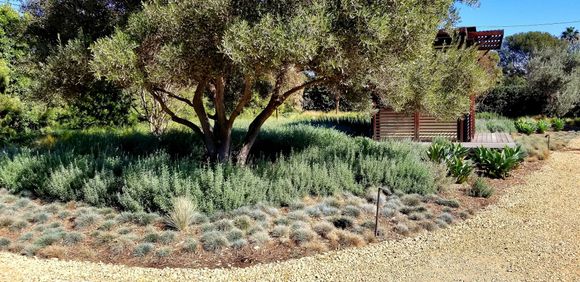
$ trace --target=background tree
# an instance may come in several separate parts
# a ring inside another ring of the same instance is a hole
[[[567,27],[565,31],[563,31],[560,38],[573,44],[579,41],[580,41],[580,32],[574,27]]]
[[[538,113],[554,116],[562,116],[566,114],[580,103],[580,52],[574,52],[567,50],[548,48],[537,52],[530,60],[528,68],[529,72],[527,77],[529,85],[528,90],[531,98],[528,104],[538,106]]]
[[[37,65],[29,69],[30,75],[37,78],[37,83],[32,86],[32,93],[35,99],[43,101],[54,106],[64,106],[66,110],[63,116],[63,121],[69,126],[76,128],[80,127],[118,125],[127,124],[131,119],[130,111],[133,101],[132,94],[104,80],[96,79],[88,67],[88,62],[90,58],[89,45],[98,38],[111,34],[116,26],[121,26],[126,23],[127,18],[130,13],[140,8],[141,1],[121,0],[84,0],[78,1],[56,0],[31,0],[24,3],[23,10],[30,18],[26,31],[26,35],[32,47],[32,60]]]
[[[500,53],[504,76],[500,84],[487,95],[478,100],[478,110],[495,112],[512,117],[543,114],[548,115],[564,115],[571,112],[574,106],[578,104],[577,91],[577,80],[578,76],[577,67],[577,60],[580,49],[573,48],[573,43],[543,32],[528,32],[517,34],[507,37],[505,46]],[[568,29],[563,33],[568,34]]]

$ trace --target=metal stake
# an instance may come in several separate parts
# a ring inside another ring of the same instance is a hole
[[[375,237],[378,237],[379,233],[378,235],[379,213],[380,197],[381,193],[381,189],[380,187],[378,188],[377,199],[376,215],[375,222],[375,228],[374,233]]]
[[[547,145],[549,151],[550,149],[550,136],[548,133],[545,137],[547,138]]]

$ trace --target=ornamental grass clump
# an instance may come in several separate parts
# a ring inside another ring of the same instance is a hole
[[[487,184],[484,179],[480,178],[477,178],[471,186],[469,190],[468,191],[468,195],[474,197],[479,197],[488,198],[493,195],[494,191],[494,189]]]
[[[182,250],[188,253],[195,253],[197,250],[198,243],[195,239],[191,238],[187,238],[184,243],[182,247]]]
[[[211,231],[209,232],[203,233],[203,234],[200,239],[203,249],[210,252],[216,252],[228,246],[228,241],[223,232],[219,231]]]
[[[290,237],[296,244],[301,245],[305,244],[312,241],[316,236],[317,235],[313,231],[308,228],[299,228],[291,231]]]
[[[357,207],[352,205],[348,205],[343,208],[342,213],[343,215],[355,218],[358,218],[361,214],[361,210]]]
[[[270,237],[267,232],[263,231],[258,231],[260,232],[255,232],[249,237],[249,241],[254,244],[258,245],[262,245],[267,243],[270,239]]]
[[[193,223],[196,209],[195,203],[191,199],[190,197],[177,197],[172,200],[172,207],[167,217],[167,224],[173,228],[180,231],[187,231],[192,223]]]
[[[162,232],[159,237],[159,242],[163,244],[169,244],[175,241],[177,234],[176,236],[176,232],[169,230]]]
[[[145,256],[154,250],[154,244],[150,243],[141,243],[134,248],[133,255],[136,257],[143,257]]]
[[[83,228],[88,227],[94,224],[99,220],[99,216],[98,215],[91,212],[87,212],[78,216],[74,221],[74,227],[77,228]]]
[[[241,249],[248,245],[248,241],[245,239],[241,238],[236,240],[232,242],[231,243],[231,247],[234,249]]]
[[[11,243],[11,242],[8,238],[0,237],[0,249],[5,248],[7,248]]]
[[[329,222],[323,221],[322,222],[316,223],[312,228],[316,233],[322,237],[326,238],[331,232],[335,230],[335,226]]]
[[[290,229],[288,226],[284,225],[277,225],[272,229],[271,234],[271,236],[275,238],[284,238],[288,237],[290,230]]]
[[[244,237],[244,233],[239,229],[235,228],[228,232],[226,236],[228,240],[230,243],[239,239],[241,239]]]
[[[395,231],[400,234],[404,235],[408,235],[410,231],[408,226],[405,224],[401,222],[399,222],[394,228]]]
[[[453,199],[449,199],[437,198],[435,201],[436,204],[453,208],[457,208],[460,207],[460,204],[457,200]]]
[[[247,215],[242,215],[234,218],[233,221],[234,226],[240,229],[241,230],[247,230],[251,228],[253,224],[253,220]]]
[[[65,233],[63,237],[63,244],[68,246],[75,245],[83,241],[84,239],[84,235],[78,232],[67,232],[69,233]]]

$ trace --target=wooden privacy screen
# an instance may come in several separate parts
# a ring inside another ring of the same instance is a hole
[[[472,125],[470,114],[465,119],[449,121],[441,121],[427,115],[418,113],[412,114],[399,113],[387,108],[381,108],[373,117],[373,139],[378,140],[393,138],[394,139],[412,139],[418,141],[430,141],[436,137],[443,137],[451,140],[466,142],[470,140],[473,134],[471,129]]]

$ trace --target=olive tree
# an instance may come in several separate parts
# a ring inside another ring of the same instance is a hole
[[[453,0],[401,0],[379,1],[349,0],[288,0],[266,1],[224,0],[156,1],[144,5],[143,10],[131,16],[126,27],[118,30],[111,36],[98,40],[92,47],[93,56],[92,67],[97,75],[125,87],[139,87],[154,98],[173,121],[188,127],[203,138],[209,158],[218,161],[236,160],[240,164],[244,164],[264,122],[290,97],[310,87],[318,85],[363,85],[378,95],[389,96],[405,87],[413,68],[405,67],[423,56],[431,54],[433,39],[437,29],[447,15]],[[234,123],[250,102],[258,95],[266,96],[269,102],[253,117],[240,147],[232,148],[231,134]],[[177,112],[168,103],[169,99],[191,107],[197,118]]]

